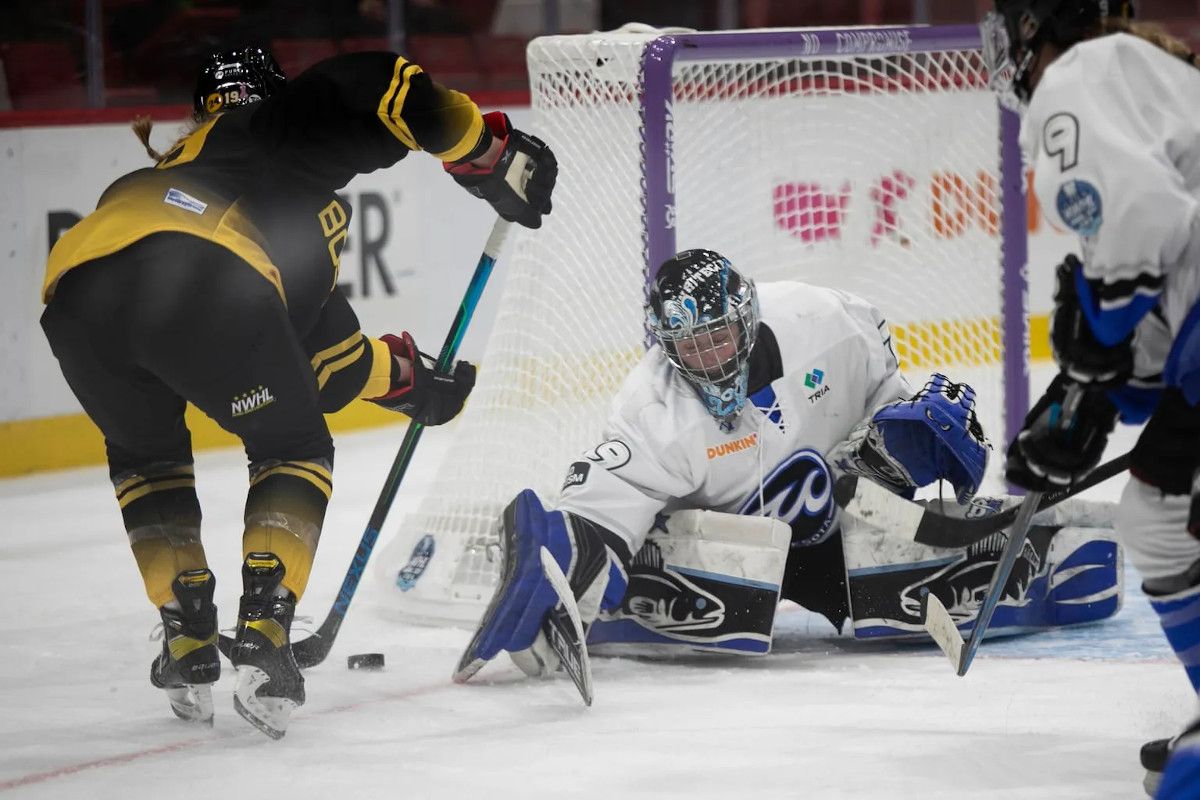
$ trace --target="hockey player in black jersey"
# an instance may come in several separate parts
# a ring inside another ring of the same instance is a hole
[[[449,175],[508,219],[536,228],[549,209],[557,168],[552,152],[536,138],[513,129],[503,113],[482,114],[468,96],[435,83],[419,66],[392,52],[356,53],[328,59],[288,82],[268,52],[252,48],[215,55],[204,67],[197,84],[193,127],[162,156],[147,148],[157,163],[121,177],[103,192],[96,210],[65,234],[50,252],[43,290],[43,328],[72,390],[105,437],[109,467],[129,540],[147,591],[164,622],[164,649],[151,666],[151,683],[166,691],[177,716],[212,722],[211,685],[220,675],[213,576],[205,557],[184,406],[191,402],[243,441],[249,462],[249,488],[245,507],[243,585],[232,660],[238,671],[234,705],[240,714],[273,738],[284,735],[291,712],[304,701],[304,685],[288,646],[295,604],[305,590],[332,486],[333,444],[323,416],[359,397],[433,426],[457,415],[474,383],[475,367],[460,360],[449,373],[437,372],[408,334],[366,337],[336,280],[352,210],[336,193],[355,175],[391,166],[413,151],[424,150],[442,161]]]

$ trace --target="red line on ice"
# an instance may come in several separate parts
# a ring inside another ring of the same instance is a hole
[[[216,738],[192,738],[170,744],[53,769],[0,782],[0,792],[66,777],[91,769],[99,769],[128,763],[145,758],[212,743],[220,740]],[[404,700],[456,685],[447,681],[440,683],[391,693],[314,712],[305,716],[314,717],[350,711],[382,701]],[[248,728],[242,732],[251,733],[252,729]]]

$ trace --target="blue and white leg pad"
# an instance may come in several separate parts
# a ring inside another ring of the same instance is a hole
[[[470,678],[487,662],[504,650],[516,655],[533,647],[538,640],[546,617],[560,602],[577,602],[584,627],[595,617],[599,605],[616,603],[624,589],[624,575],[609,556],[601,537],[586,520],[571,517],[563,512],[544,509],[535,492],[527,488],[517,495],[502,514],[500,535],[504,566],[499,584],[476,633],[458,665],[454,680],[461,682]],[[568,580],[577,597],[562,598],[545,574],[539,553],[545,547]],[[516,663],[529,673],[535,660],[513,658]]]
[[[746,516],[687,509],[669,514],[662,526],[650,532],[642,549],[636,554],[628,570],[629,585],[619,606],[601,613],[588,634],[589,650],[600,653],[649,656],[669,656],[696,650],[727,653],[761,655],[769,651],[791,530],[786,523],[767,517]]]
[[[842,530],[855,638],[924,637],[921,598],[926,590],[938,596],[961,632],[970,632],[999,555],[1007,541],[1007,535],[1000,532],[966,548],[933,548],[900,538],[844,515]],[[1043,628],[1093,622],[1109,618],[1121,608],[1124,586],[1122,549],[1110,527],[1087,527],[1087,523],[1104,524],[1103,515],[1086,506],[1069,515],[1082,525],[1060,527],[1046,511],[1049,524],[1034,525],[995,612],[988,636],[1025,632]],[[973,508],[981,507],[982,498],[976,498]]]

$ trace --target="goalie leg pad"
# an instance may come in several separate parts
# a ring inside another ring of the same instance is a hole
[[[694,650],[744,654],[768,653],[791,532],[785,523],[766,517],[752,517],[708,511],[690,510],[676,512],[666,518],[665,525],[650,532],[645,543],[630,565],[628,589],[619,607],[600,614],[588,635],[589,648],[595,652],[663,656]]]
[[[1008,537],[1003,531],[965,548],[935,548],[896,538],[860,522],[843,517],[843,532],[855,638],[923,636],[921,600],[925,589],[939,598],[960,630],[970,630]],[[1123,554],[1111,528],[1034,525],[1013,570],[987,633],[988,637],[1057,626],[1091,622],[1111,617],[1120,608],[1123,594]]]
[[[504,567],[498,587],[476,633],[458,665],[454,679],[464,682],[502,651],[508,651],[518,666],[531,675],[544,675],[558,668],[558,659],[544,640],[543,623],[562,598],[545,574],[540,553],[544,547],[567,579],[585,628],[602,606],[624,592],[624,576],[619,557],[614,557],[609,545],[615,537],[585,519],[559,511],[545,511],[535,492],[527,489],[516,496],[501,516],[501,540]]]

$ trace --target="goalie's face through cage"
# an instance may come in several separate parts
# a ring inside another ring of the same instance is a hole
[[[723,423],[737,416],[745,406],[749,373],[749,358],[757,335],[759,320],[758,300],[753,282],[737,272],[726,258],[710,250],[689,250],[678,254],[663,264],[651,288],[647,311],[648,326],[671,363],[696,390],[710,414]]]
[[[1015,109],[1028,104],[1036,81],[1035,76],[1049,61],[1047,45],[1057,53],[1084,39],[1097,35],[1105,18],[1131,19],[1134,15],[1133,0],[995,0],[995,11],[988,13],[980,23],[983,57],[989,76],[989,84],[1006,106]]]

